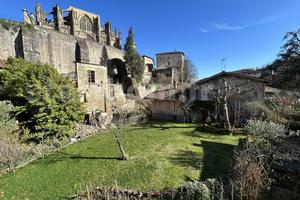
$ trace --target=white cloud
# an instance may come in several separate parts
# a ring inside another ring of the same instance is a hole
[[[255,23],[254,25],[260,25],[269,23],[277,20],[283,17],[281,16],[270,16],[272,17],[268,17],[261,20]]]
[[[200,29],[200,32],[205,33],[210,32],[208,29]]]
[[[215,30],[225,30],[232,31],[241,30],[246,28],[250,26],[249,25],[237,26],[228,25],[227,23],[213,23],[212,26]]]
[[[270,16],[272,17],[268,17],[256,22],[250,24],[238,25],[230,25],[226,23],[220,23],[214,22],[210,24],[211,29],[200,29],[201,32],[205,33],[213,31],[237,31],[249,28],[254,26],[261,25],[265,24],[270,23],[279,19],[283,17],[281,16]]]

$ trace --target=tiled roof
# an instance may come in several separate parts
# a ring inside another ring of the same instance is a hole
[[[208,81],[218,78],[226,76],[228,77],[229,76],[237,77],[251,80],[256,81],[268,83],[270,81],[268,81],[264,79],[253,77],[254,76],[244,75],[239,73],[231,72],[227,72],[223,71],[219,73],[207,78],[205,78],[195,82],[194,84],[202,84]]]
[[[177,89],[165,89],[163,90],[159,90],[152,93],[146,96],[145,99],[163,100],[176,100],[178,99],[178,95],[177,94],[181,93],[181,90]]]

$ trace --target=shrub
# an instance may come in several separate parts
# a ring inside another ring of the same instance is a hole
[[[24,152],[22,146],[15,138],[6,136],[2,136],[0,139],[0,166],[7,166],[9,169],[9,171],[14,171],[17,164],[22,158],[24,154]]]
[[[235,151],[234,159],[233,172],[232,186],[234,186],[236,191],[237,199],[243,199],[256,200],[260,196],[265,195],[261,191],[267,190],[271,183],[271,180],[269,176],[269,156],[272,149],[269,143],[265,142],[259,143],[261,142],[251,142],[244,145],[242,149],[239,149]]]
[[[79,100],[79,95],[74,85],[70,79],[62,76],[52,67],[48,65],[34,64],[21,59],[16,59],[10,58],[7,62],[7,66],[0,74],[0,80],[3,87],[3,94],[1,94],[2,98],[11,101],[16,108],[17,112],[16,117],[20,123],[30,130],[29,139],[38,142],[48,139],[56,138],[61,139],[71,134],[74,124],[82,119],[83,115],[83,111],[82,106]]]
[[[259,120],[257,119],[272,121],[276,122],[280,122],[283,120],[281,116],[272,109],[271,109],[269,105],[268,105],[263,101],[256,101],[252,102],[247,102],[243,105],[244,111],[243,115],[247,118],[250,119],[254,119]]]
[[[245,127],[246,132],[249,134],[260,137],[268,138],[272,138],[285,137],[287,132],[288,132],[288,128],[285,125],[277,123],[259,120],[249,120],[247,123],[247,125]]]
[[[16,120],[13,115],[12,112],[14,111],[14,107],[10,102],[6,101],[0,101],[0,135],[9,134],[10,134],[17,130],[18,127],[17,126]]]

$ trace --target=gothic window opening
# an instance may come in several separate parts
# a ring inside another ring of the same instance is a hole
[[[95,83],[95,71],[89,70],[87,71],[88,75],[87,73],[88,77],[88,83]]]
[[[89,17],[85,15],[86,16],[83,16],[80,20],[80,30],[89,32],[93,32],[93,27],[92,22]]]

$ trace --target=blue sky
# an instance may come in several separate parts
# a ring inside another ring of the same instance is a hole
[[[200,79],[221,71],[221,59],[226,58],[225,64],[228,71],[249,67],[260,67],[273,61],[276,57],[282,44],[282,38],[286,32],[295,30],[300,27],[300,1],[296,0],[175,0],[65,0],[57,0],[49,1],[41,0],[39,1],[44,9],[50,11],[52,5],[59,4],[63,9],[70,5],[84,9],[97,14],[101,16],[101,25],[107,20],[112,21],[112,26],[123,31],[123,42],[127,35],[128,27],[133,27],[138,50],[141,54],[145,54],[154,57],[156,53],[167,51],[183,51],[194,62],[198,69]],[[36,0],[4,0],[0,2],[0,18],[6,18],[21,21],[23,7],[33,12]]]

